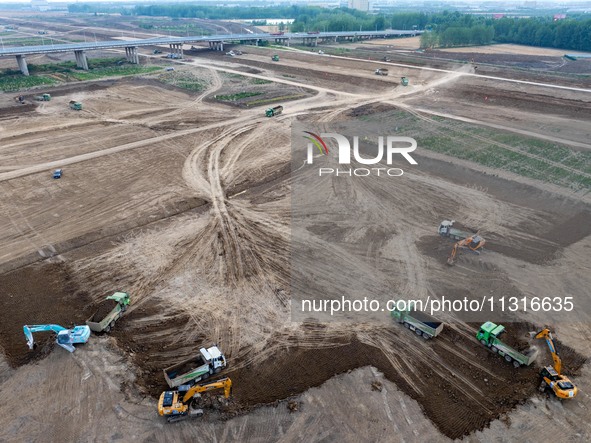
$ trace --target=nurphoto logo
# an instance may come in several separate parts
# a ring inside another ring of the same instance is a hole
[[[410,154],[417,148],[417,141],[411,137],[397,136],[378,136],[377,152],[374,157],[362,157],[359,151],[359,136],[352,136],[352,149],[349,139],[345,136],[336,132],[316,134],[305,130],[304,138],[309,141],[307,148],[307,158],[306,163],[310,165],[314,163],[314,155],[316,151],[327,157],[331,151],[325,139],[330,138],[335,139],[337,146],[337,156],[339,165],[349,165],[349,168],[319,167],[319,176],[328,175],[334,175],[363,176],[376,175],[401,176],[405,172],[399,168],[371,167],[351,168],[351,151],[355,161],[362,165],[376,165],[383,161],[385,153],[387,166],[392,166],[394,155],[400,155],[411,165],[418,164]]]

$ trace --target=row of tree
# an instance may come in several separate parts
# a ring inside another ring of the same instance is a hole
[[[329,9],[302,5],[280,5],[268,7],[224,7],[188,4],[152,4],[148,5],[137,5],[131,9],[122,9],[120,13],[142,16],[165,16],[174,18],[229,19],[257,19],[278,18],[295,19],[289,29],[294,32],[378,30],[391,29],[416,30],[429,30],[422,36],[421,43],[423,47],[445,47],[488,44],[494,41],[567,49],[591,51],[591,19],[582,14],[578,16],[574,15],[564,20],[555,21],[550,17],[520,18],[507,18],[495,19],[485,16],[446,11],[439,13],[407,12],[377,15],[346,8]],[[99,8],[112,6],[78,3],[69,6],[70,12],[107,12]]]
[[[481,24],[468,27],[451,26],[437,31],[426,32],[421,35],[421,48],[448,47],[474,45],[484,45],[492,43],[495,33],[494,26]]]
[[[432,32],[425,33],[421,37],[421,47],[426,48],[489,44],[493,42],[506,43],[513,43],[533,46],[550,47],[586,51],[591,51],[591,19],[567,19],[556,21],[549,18],[504,18],[496,20],[482,18],[480,24],[465,26],[447,25],[447,23],[442,23],[434,27]]]
[[[495,41],[500,42],[515,43],[527,45],[586,51],[591,51],[591,19],[585,19],[581,17],[580,19],[567,19],[554,21],[550,18],[520,19],[506,18],[495,20],[494,24],[495,32]]]

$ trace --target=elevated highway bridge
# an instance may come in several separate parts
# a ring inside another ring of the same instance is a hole
[[[12,47],[3,47],[0,51],[0,57],[11,56],[16,57],[18,66],[23,75],[29,75],[26,56],[36,54],[47,54],[67,52],[74,52],[77,65],[80,69],[88,70],[88,64],[86,56],[87,51],[125,48],[127,60],[131,63],[139,64],[138,47],[153,46],[169,45],[172,58],[183,58],[183,45],[190,44],[208,43],[212,50],[224,51],[224,44],[238,42],[244,44],[258,45],[262,41],[271,41],[275,43],[289,46],[291,42],[296,41],[301,42],[306,45],[316,46],[319,42],[334,42],[348,40],[358,40],[418,35],[424,32],[413,30],[387,30],[383,31],[322,32],[314,33],[259,33],[177,37],[161,37],[146,39],[119,40],[43,45]]]

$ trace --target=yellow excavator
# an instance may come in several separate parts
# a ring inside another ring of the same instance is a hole
[[[557,397],[563,399],[574,398],[577,394],[578,390],[570,380],[565,376],[561,374],[562,361],[558,355],[554,344],[552,335],[549,329],[544,329],[534,336],[538,339],[544,338],[550,350],[554,362],[554,366],[548,366],[543,368],[540,373],[542,380],[539,388],[542,393],[549,387]]]
[[[231,391],[232,383],[229,378],[223,378],[206,384],[190,386],[186,385],[179,386],[179,389],[175,391],[166,391],[161,394],[158,404],[158,411],[160,416],[166,417],[168,422],[171,423],[183,420],[187,418],[193,418],[202,417],[204,410],[198,407],[198,403],[201,393],[218,389],[223,389],[225,398],[229,398]]]
[[[476,234],[468,237],[455,243],[451,252],[447,260],[447,264],[451,266],[454,265],[458,249],[463,248],[467,248],[474,252],[478,254],[480,253],[479,249],[483,248],[486,242],[482,237]]]

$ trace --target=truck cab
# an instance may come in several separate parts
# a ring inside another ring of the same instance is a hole
[[[438,231],[439,234],[445,236],[449,235],[451,229],[455,221],[453,220],[443,220],[440,224]]]
[[[214,373],[219,372],[222,368],[226,367],[226,361],[225,357],[217,346],[214,346],[207,349],[203,348],[200,349],[200,352],[206,362],[210,364],[212,368]]]
[[[485,322],[487,323],[482,324],[480,329],[477,335],[477,339],[482,342],[482,344],[488,345],[492,340],[497,338],[505,331],[505,327],[501,325],[497,325],[490,321]]]
[[[53,171],[52,177],[55,179],[60,179],[62,177],[63,171],[62,169],[57,169]]]

